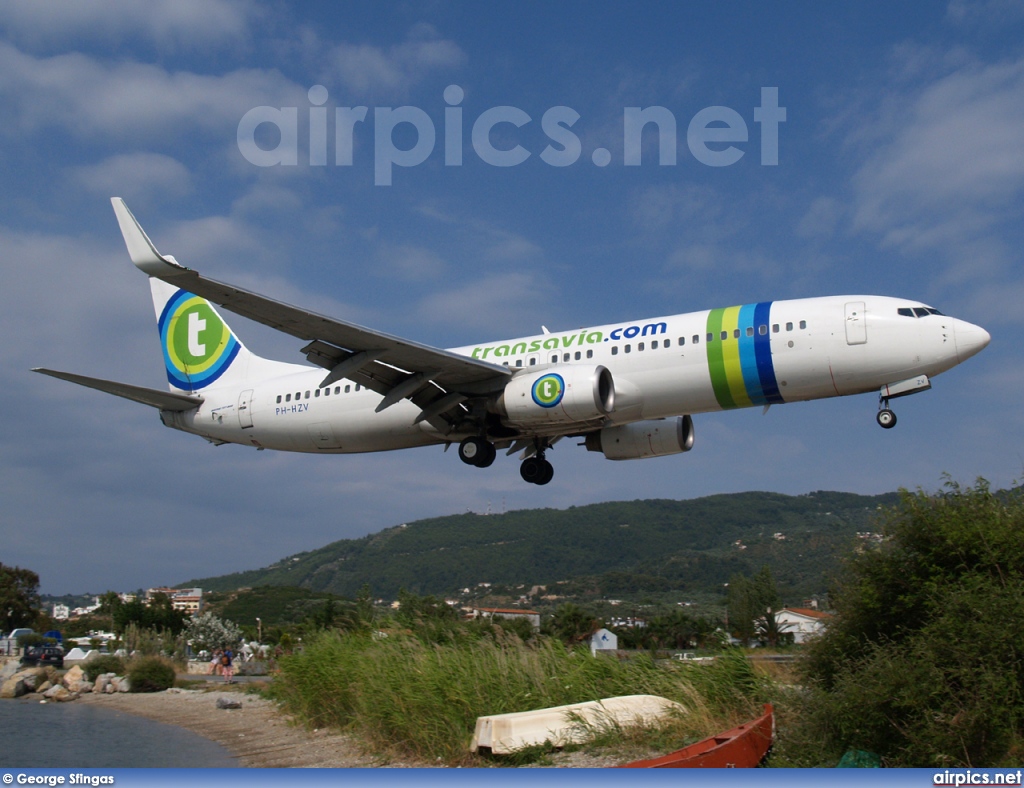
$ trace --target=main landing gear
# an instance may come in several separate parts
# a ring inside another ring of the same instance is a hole
[[[554,474],[554,470],[552,464],[546,460],[543,449],[535,455],[527,458],[521,463],[520,472],[524,481],[539,485],[545,485],[551,481]]]
[[[482,437],[473,437],[465,438],[459,445],[458,454],[463,463],[482,468],[489,467],[495,460],[497,451],[494,444]],[[545,458],[546,445],[537,446],[536,453],[523,461],[520,468],[521,475],[525,482],[544,486],[552,480],[554,473],[553,465]]]
[[[467,464],[482,468],[488,467],[494,462],[497,453],[494,444],[481,437],[471,437],[465,439],[460,443],[458,453],[461,460]]]

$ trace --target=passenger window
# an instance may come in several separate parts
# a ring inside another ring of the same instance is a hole
[[[327,386],[323,391],[324,396],[330,396],[331,392],[331,390],[330,386]]]
[[[344,390],[346,394],[351,392],[351,385],[349,384],[350,385],[346,385]]]
[[[358,392],[361,390],[361,384],[357,383],[356,385],[355,383],[355,391]]]
[[[301,392],[296,392],[295,397],[296,401],[300,400],[301,398]]]
[[[641,342],[639,343],[638,344],[638,352],[640,351],[644,351],[645,347],[645,343]]]
[[[791,322],[787,322],[786,325],[786,331],[792,331],[793,329],[793,323]]]
[[[340,386],[336,386],[334,390],[335,395],[341,394],[340,393]]]
[[[279,404],[282,402],[282,396],[280,395],[278,395],[276,399],[276,403]]]
[[[516,362],[516,367],[520,369],[523,365],[523,360],[521,359],[517,359]]]
[[[699,335],[693,335],[692,342],[694,344],[699,344],[700,339]]]
[[[803,330],[807,328],[807,324],[806,320],[800,320],[799,325],[800,329]]]
[[[309,399],[310,397],[310,392],[308,389],[305,393],[305,399]]]
[[[654,340],[651,342],[651,346],[652,350],[658,348],[658,340]]]
[[[558,359],[558,358],[557,354],[553,354],[551,357],[551,362],[553,363],[557,363]]]
[[[581,360],[582,355],[580,351],[576,351],[575,354],[575,360]]]
[[[320,397],[321,393],[319,388],[315,390],[314,391],[314,397]]]
[[[752,326],[748,326],[747,328],[746,326],[746,336],[751,338],[754,334],[754,330]]]
[[[611,353],[613,356],[618,354],[618,346],[613,346],[611,350]]]
[[[570,353],[564,353],[563,356],[563,362],[569,362],[571,357]]]
[[[740,331],[738,328],[733,330],[733,338],[738,339],[740,335]]]
[[[723,341],[727,340],[728,336],[728,332],[726,331],[721,331],[720,335],[720,339]]]
[[[631,352],[631,345],[627,343],[624,347],[624,353],[628,353],[627,354]]]
[[[588,348],[586,356],[588,359],[593,358],[593,350]]]
[[[532,366],[536,365],[537,360],[536,357],[531,357],[529,361],[529,365]]]
[[[772,332],[775,333],[779,333],[780,329],[780,328],[779,324],[773,324],[772,327]]]
[[[292,395],[290,393],[286,395],[285,400],[286,402],[290,402],[291,400]]]
[[[710,343],[712,342],[714,337],[713,333],[709,332],[708,331],[706,338],[707,342]]]
[[[763,336],[767,335],[768,331],[768,325],[763,324],[758,327],[758,331],[759,335]]]

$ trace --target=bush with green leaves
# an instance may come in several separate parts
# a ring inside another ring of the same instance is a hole
[[[107,673],[113,673],[120,676],[125,674],[125,664],[119,657],[112,655],[100,655],[84,663],[83,670],[86,680],[94,682],[98,676]]]
[[[130,663],[128,670],[131,691],[139,693],[164,691],[174,685],[176,672],[173,663],[161,657],[149,656],[137,659]]]
[[[889,765],[928,767],[1006,766],[1019,764],[1024,746],[1024,601],[1024,489],[994,493],[983,480],[966,489],[949,482],[941,495],[904,494],[902,503],[888,514],[884,527],[885,539],[878,549],[861,552],[851,560],[832,598],[837,614],[824,636],[811,644],[805,670],[807,683],[813,690],[807,718],[816,723],[834,757],[850,747],[879,753]]]

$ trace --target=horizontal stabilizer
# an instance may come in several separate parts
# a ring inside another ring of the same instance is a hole
[[[203,398],[173,393],[111,381],[36,367],[33,371],[104,392],[167,411],[183,412],[196,408],[204,402]]]

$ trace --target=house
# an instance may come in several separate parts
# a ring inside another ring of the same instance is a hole
[[[529,621],[531,625],[535,630],[539,630],[540,626],[540,613],[531,610],[473,607],[469,617],[473,619],[482,618],[525,619]]]
[[[596,651],[614,651],[618,649],[618,644],[617,635],[605,628],[600,628],[591,635],[588,642],[592,655],[596,655]]]
[[[809,638],[823,631],[831,615],[812,608],[793,608],[785,607],[775,615],[781,632],[793,635],[794,643],[799,644],[805,642]]]
[[[184,611],[192,615],[200,613],[203,607],[202,588],[177,589],[164,587],[162,588],[151,588],[146,591],[146,598],[147,604],[151,603],[154,596],[159,593],[169,597],[173,609]]]

